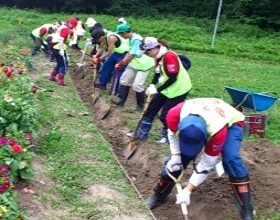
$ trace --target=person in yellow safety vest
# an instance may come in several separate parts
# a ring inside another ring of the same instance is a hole
[[[55,30],[55,28],[53,24],[44,24],[38,28],[34,29],[31,34],[31,38],[32,38],[35,44],[33,49],[31,55],[32,56],[36,55],[41,49],[41,46],[45,47],[43,49],[43,50],[47,56],[48,54],[48,50],[47,45],[44,44],[44,39],[48,34],[52,34]]]
[[[117,33],[122,37],[129,40],[129,51],[124,58],[115,65],[115,68],[118,72],[124,65],[128,65],[127,66],[120,79],[120,83],[119,92],[117,99],[113,100],[113,103],[118,106],[123,107],[127,99],[131,85],[136,94],[136,106],[135,110],[142,110],[144,106],[145,100],[145,88],[144,84],[147,78],[150,71],[154,66],[154,59],[150,57],[145,54],[139,54],[141,41],[143,38],[138,34],[131,31],[131,26],[127,24],[121,24],[117,26]]]
[[[112,75],[114,76],[113,81],[113,86],[116,81],[116,90],[111,89],[111,93],[115,94],[118,92],[118,88],[119,80],[122,74],[125,69],[126,65],[123,66],[118,72],[114,71],[115,64],[116,64],[125,57],[126,53],[128,52],[129,48],[128,40],[123,38],[119,35],[110,31],[102,29],[97,29],[92,32],[92,37],[94,41],[100,44],[98,49],[96,55],[93,56],[93,62],[98,65],[100,62],[105,61],[99,74],[99,82],[95,86],[100,89],[105,90],[106,86],[110,79]]]
[[[74,35],[73,30],[77,25],[78,21],[74,18],[70,18],[63,24],[59,27],[54,36],[52,40],[53,45],[53,54],[56,60],[57,64],[51,73],[49,77],[49,80],[53,81],[57,81],[57,84],[60,85],[64,86],[65,85],[64,81],[64,77],[66,73],[67,69],[67,57],[66,50],[68,46],[67,45],[69,41],[73,36]],[[57,74],[58,75],[58,79],[56,79]]]
[[[178,56],[174,51],[170,50],[169,46],[167,42],[163,40],[159,40],[153,37],[145,37],[142,41],[140,48],[149,56],[154,58],[155,62],[155,73],[152,81],[146,92],[147,95],[153,95],[153,98],[148,107],[141,121],[135,136],[140,140],[148,140],[148,135],[151,129],[153,121],[156,116],[160,110],[159,118],[163,126],[161,130],[161,139],[157,142],[162,143],[168,143],[167,130],[166,116],[169,110],[176,105],[186,99],[192,87],[191,80],[187,71],[183,66]]]
[[[74,32],[73,41],[72,39],[69,43],[69,47],[70,45],[72,49],[81,51],[81,49],[78,45],[79,41],[84,37],[86,32],[83,26],[83,23],[81,19],[80,21],[80,19],[76,17],[76,18],[78,21],[77,25],[74,30]]]
[[[250,184],[249,172],[240,152],[243,140],[245,115],[240,112],[229,104],[220,99],[214,98],[194,98],[183,102],[170,109],[166,117],[168,129],[168,135],[170,142],[170,152],[171,156],[166,160],[161,170],[160,177],[152,193],[145,201],[151,210],[165,203],[175,184],[173,179],[169,176],[168,172],[177,179],[186,167],[193,161],[193,171],[184,189],[179,192],[176,197],[176,204],[181,204],[190,205],[192,193],[206,180],[211,170],[216,167],[221,176],[224,172],[228,175],[233,194],[235,204],[240,214],[241,220],[254,220],[253,214],[254,210]],[[200,160],[196,166],[195,159],[200,156]],[[204,193],[211,190],[205,186]],[[219,212],[219,209],[213,211]]]

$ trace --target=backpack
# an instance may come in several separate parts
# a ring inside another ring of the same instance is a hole
[[[191,62],[189,58],[185,55],[183,54],[179,54],[181,55],[178,55],[181,62],[184,68],[188,71],[191,67]]]

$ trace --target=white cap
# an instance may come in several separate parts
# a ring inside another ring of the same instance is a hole
[[[140,46],[142,50],[147,50],[152,49],[158,46],[159,44],[157,39],[153,37],[145,37],[142,41],[141,45]]]
[[[126,22],[125,18],[121,17],[123,18],[119,18],[118,21],[118,23],[123,24],[127,24],[127,20]]]
[[[90,17],[90,18],[87,19],[85,25],[88,25],[86,26],[90,28],[91,27],[92,27],[97,23],[95,19]]]

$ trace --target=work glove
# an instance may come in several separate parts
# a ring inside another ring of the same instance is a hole
[[[86,46],[92,46],[92,39],[88,38],[86,40]]]
[[[122,60],[116,64],[115,67],[116,70],[120,70],[124,65],[124,62]]]
[[[185,203],[186,206],[190,205],[191,201],[190,197],[191,193],[191,191],[190,191],[185,187],[182,191],[177,194],[176,195],[176,204],[180,204]]]
[[[181,170],[181,164],[182,166],[181,157],[180,155],[171,155],[171,157],[169,161],[167,162],[166,167],[170,172],[174,172],[180,170]]]
[[[59,52],[59,56],[60,54],[63,58],[64,56],[64,50],[60,50]]]
[[[156,94],[157,93],[158,93],[156,86],[154,84],[150,84],[146,91],[146,94],[147,96]]]

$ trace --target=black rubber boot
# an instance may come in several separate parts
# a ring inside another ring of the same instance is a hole
[[[236,179],[232,179],[230,180],[231,184],[234,194],[233,193],[234,197],[236,206],[241,216],[242,220],[253,220],[253,206],[251,202],[251,195],[250,191],[249,178],[247,177],[243,177],[245,178]]]
[[[174,187],[175,185],[175,183],[171,180],[163,179],[165,178],[161,177],[156,185],[153,190],[154,191],[152,195],[147,198],[146,201],[147,204],[150,209],[153,209],[161,205],[167,201],[167,198],[170,193]]]
[[[142,111],[144,107],[145,103],[145,92],[136,92],[136,100],[137,104],[136,109],[138,111]]]
[[[121,85],[119,90],[119,94],[117,98],[118,99],[112,100],[112,103],[118,106],[123,107],[127,99],[129,92],[130,88],[129,86],[125,86]]]

